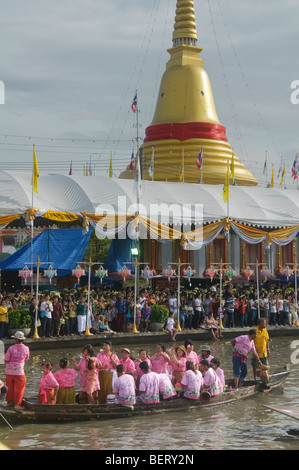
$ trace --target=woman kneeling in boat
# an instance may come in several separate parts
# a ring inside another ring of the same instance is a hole
[[[118,377],[114,382],[113,387],[113,391],[116,395],[116,403],[127,406],[132,406],[136,403],[135,382],[133,376],[126,373],[125,370],[125,366],[122,364],[117,365],[116,370]]]
[[[44,362],[42,365],[43,376],[41,378],[39,384],[39,395],[38,400],[39,404],[49,404],[51,405],[56,404],[57,396],[59,388],[59,385],[52,372],[52,367],[53,367],[52,363],[48,362]]]
[[[213,396],[217,395],[221,393],[223,389],[221,385],[218,377],[215,371],[211,365],[208,360],[201,360],[199,368],[203,375],[203,389],[209,392],[210,395]]]
[[[54,376],[57,381],[59,385],[59,389],[56,404],[76,404],[75,395],[75,381],[78,376],[78,372],[73,369],[69,369],[69,362],[67,358],[62,358],[59,363],[61,370],[54,373]]]
[[[138,397],[138,401],[144,404],[153,404],[159,402],[159,374],[150,370],[147,362],[141,362],[140,368],[143,373],[141,377],[139,386],[139,390],[142,394]]]
[[[181,384],[183,389],[179,397],[190,399],[199,399],[202,386],[203,386],[203,377],[201,372],[195,369],[193,361],[188,360],[186,363],[186,371],[182,380],[181,379]]]

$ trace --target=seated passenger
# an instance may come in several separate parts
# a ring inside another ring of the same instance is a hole
[[[177,394],[172,383],[171,378],[172,377],[167,374],[163,373],[159,374],[158,373],[159,381],[159,390],[160,400],[169,400],[173,399],[177,397]]]
[[[189,399],[200,399],[200,393],[203,383],[203,377],[201,372],[195,369],[193,361],[188,360],[186,363],[186,371],[182,380],[181,379],[181,384],[183,389],[181,395],[181,397]]]
[[[225,386],[225,377],[223,369],[220,366],[220,360],[217,358],[213,358],[211,362],[211,366],[215,369],[216,375],[218,376],[220,384],[220,392],[223,392],[223,390]]]
[[[141,393],[139,397],[138,396],[138,400],[145,404],[153,404],[159,402],[159,374],[150,371],[148,363],[144,361],[139,366],[143,374],[140,379],[139,390]]]
[[[116,366],[117,377],[118,376],[115,380],[113,386],[113,391],[116,395],[116,403],[127,406],[131,406],[136,403],[135,382],[133,376],[126,373],[125,371],[125,367],[122,363]]]
[[[222,389],[219,379],[214,369],[210,365],[209,361],[207,360],[201,360],[199,368],[203,375],[203,389],[209,392],[211,396],[217,395],[221,393]]]

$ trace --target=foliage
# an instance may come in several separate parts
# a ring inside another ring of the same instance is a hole
[[[151,312],[150,321],[151,322],[165,323],[169,315],[169,310],[165,307],[161,305],[153,304],[149,304],[151,308]]]
[[[32,320],[30,315],[27,310],[17,309],[13,310],[8,311],[8,328],[14,329],[23,328],[30,328],[32,323]]]

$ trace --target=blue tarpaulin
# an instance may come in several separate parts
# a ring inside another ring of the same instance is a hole
[[[53,268],[57,270],[57,276],[64,276],[70,275],[77,265],[82,259],[88,244],[92,230],[84,234],[81,228],[73,228],[71,229],[46,229],[32,240],[33,263],[37,262],[38,256],[40,261],[50,263]],[[0,263],[0,268],[2,272],[9,271],[17,271],[23,269],[26,265],[30,270],[31,256],[31,243],[29,242],[13,254]],[[46,269],[49,264],[41,265],[41,269]],[[36,267],[33,267],[34,271],[36,271]]]

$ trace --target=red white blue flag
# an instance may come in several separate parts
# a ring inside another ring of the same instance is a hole
[[[130,172],[133,172],[134,168],[134,153],[132,153],[131,158],[130,165],[129,170],[130,168]]]
[[[203,157],[203,148],[201,148],[201,149],[198,156],[196,163],[198,170],[201,170]]]
[[[132,110],[135,114],[137,107],[137,94],[136,94],[133,100],[131,107]]]
[[[294,160],[292,168],[292,175],[291,175],[294,181],[297,179],[299,171],[299,167],[298,154],[297,154]]]

